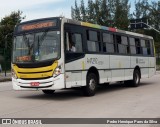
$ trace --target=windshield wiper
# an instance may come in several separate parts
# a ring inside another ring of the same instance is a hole
[[[39,45],[41,45],[45,38],[48,32],[48,30],[47,30],[44,32],[43,33],[40,38],[38,36],[39,43],[38,41]]]

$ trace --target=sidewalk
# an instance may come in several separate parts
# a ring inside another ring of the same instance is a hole
[[[0,82],[12,81],[11,80],[11,73],[6,73],[6,77],[4,72],[2,72],[1,74],[0,72]]]

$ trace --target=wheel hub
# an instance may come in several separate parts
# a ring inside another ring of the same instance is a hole
[[[93,79],[91,79],[89,83],[89,85],[90,89],[94,90],[96,85],[96,81]]]

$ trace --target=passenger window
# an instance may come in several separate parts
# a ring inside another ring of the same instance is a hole
[[[96,31],[87,31],[87,43],[88,51],[91,52],[100,52],[101,51],[100,40],[100,33]]]
[[[65,44],[66,51],[73,52],[83,52],[82,43],[82,35],[81,34],[73,33],[66,32],[66,37],[65,41],[66,39]]]
[[[152,47],[151,49],[151,44],[149,40],[146,40],[146,45],[147,51],[147,55],[151,55],[151,51]]]
[[[154,55],[154,51],[153,40],[149,40],[150,44],[150,52],[151,54],[149,55]]]
[[[91,41],[87,41],[88,51],[93,52],[99,52],[99,46],[98,42]]]
[[[129,38],[130,46],[130,50],[131,54],[136,54],[135,39],[133,38]]]
[[[118,53],[125,54],[129,53],[128,50],[128,42],[127,37],[118,35],[116,35],[116,39],[117,45]]]
[[[142,49],[140,41],[140,39],[136,38],[129,38],[130,42],[130,46],[131,54],[142,54]]]
[[[142,54],[142,49],[141,51],[142,47],[141,49],[140,39],[135,38],[137,39],[135,39],[136,49],[136,54]]]
[[[113,36],[112,34],[103,33],[103,52],[114,53],[115,51],[115,46]]]
[[[76,52],[83,52],[83,51],[82,48],[83,50],[82,45],[82,35],[80,34],[74,34],[75,40],[75,44]]]
[[[142,50],[143,55],[148,55],[148,51],[146,50],[148,50],[146,46],[146,41],[145,40],[141,40],[141,44]]]
[[[129,41],[131,46],[135,46],[135,39],[133,38],[129,38]]]

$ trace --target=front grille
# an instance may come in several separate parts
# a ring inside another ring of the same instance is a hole
[[[39,77],[41,78],[20,78],[23,80],[41,80],[50,78],[52,77],[43,77],[45,78]]]
[[[45,73],[53,71],[51,70],[47,71],[43,71],[37,72],[17,72],[20,74],[33,74],[38,73],[36,74],[41,73]]]
[[[16,65],[20,68],[38,68],[42,67],[51,66],[52,65],[54,61],[52,60],[50,61],[39,62],[31,63],[16,63]]]
[[[48,88],[53,86],[51,85],[49,86],[45,86],[41,87],[43,86],[39,87],[32,87],[20,86],[22,88],[36,88],[34,89],[43,88]]]

